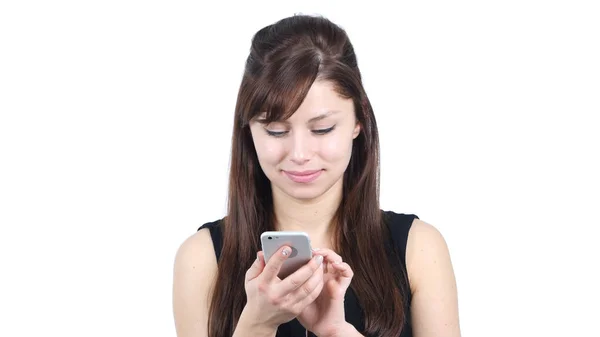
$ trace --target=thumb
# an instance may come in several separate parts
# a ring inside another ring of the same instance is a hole
[[[264,255],[262,251],[257,252],[257,259],[255,259],[253,263],[246,273],[246,277],[245,278],[246,282],[250,281],[259,276],[262,272],[265,266],[264,257]]]

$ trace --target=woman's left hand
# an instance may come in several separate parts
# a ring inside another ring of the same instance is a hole
[[[320,249],[312,251],[314,255],[321,255],[324,257],[323,262],[324,274],[323,278],[324,286],[318,298],[306,308],[297,318],[300,323],[308,330],[319,336],[329,337],[330,336],[337,336],[340,332],[348,328],[348,324],[345,319],[344,301],[345,293],[351,282],[354,273],[348,264],[342,261],[342,258],[336,253],[329,249]]]

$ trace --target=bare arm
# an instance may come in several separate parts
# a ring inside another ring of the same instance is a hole
[[[413,295],[411,308],[413,331],[414,337],[460,337],[461,333],[459,324],[457,290],[455,277],[447,245],[441,233],[434,227],[416,218],[410,230],[407,246],[406,260],[408,273]]]
[[[202,229],[185,240],[178,249],[175,259],[173,281],[173,310],[177,337],[208,337],[208,316],[212,289],[217,272],[217,263],[211,236],[208,229]],[[240,336],[271,337],[275,336],[276,330],[267,329],[246,318],[243,311],[233,336]]]
[[[202,229],[183,242],[179,248],[175,257],[173,281],[173,307],[176,332],[178,337],[208,337],[208,316],[210,301],[210,292],[217,270],[217,263],[210,233],[208,229]]]

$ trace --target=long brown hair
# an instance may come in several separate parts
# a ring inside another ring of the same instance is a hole
[[[364,312],[366,333],[381,336],[398,336],[407,319],[404,307],[407,295],[401,289],[406,285],[406,274],[399,272],[398,261],[391,261],[383,243],[390,239],[379,206],[379,138],[373,110],[364,89],[354,49],[345,31],[327,19],[319,16],[294,15],[263,28],[254,35],[238,95],[234,120],[229,182],[228,213],[222,225],[223,243],[209,314],[209,337],[231,336],[246,302],[244,283],[245,273],[261,248],[259,238],[262,231],[273,230],[273,210],[270,182],[260,168],[248,123],[261,112],[266,112],[267,122],[287,119],[297,110],[315,79],[331,81],[340,95],[353,99],[356,117],[361,126],[360,135],[354,140],[351,159],[343,178],[343,197],[332,223],[334,230],[334,248],[353,269],[355,274],[351,286]]]

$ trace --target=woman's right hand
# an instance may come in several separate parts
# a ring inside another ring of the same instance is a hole
[[[247,297],[247,302],[242,314],[246,322],[256,328],[263,328],[277,331],[277,326],[292,320],[319,296],[323,287],[323,269],[322,265],[323,257],[316,254],[310,261],[295,272],[282,280],[277,276],[281,267],[291,253],[290,247],[284,245],[270,259],[266,265],[262,251],[257,253],[257,259],[246,273],[245,282],[245,289]]]

